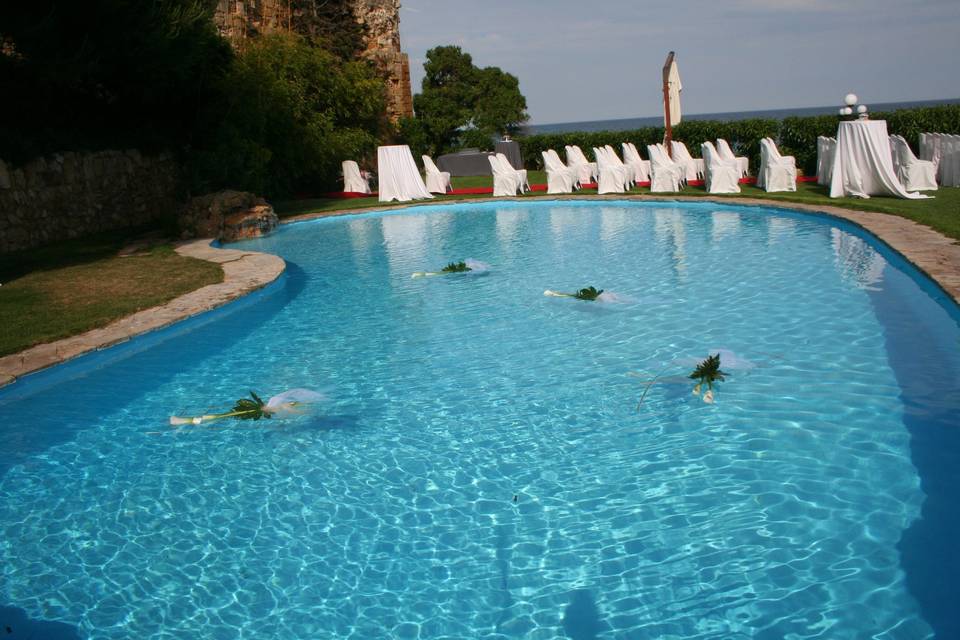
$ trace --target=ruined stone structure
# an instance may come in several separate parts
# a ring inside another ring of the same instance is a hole
[[[408,56],[400,50],[399,19],[400,0],[348,0],[357,23],[364,27],[365,32],[363,57],[372,61],[380,72],[386,83],[387,115],[395,123],[399,118],[413,116],[413,108]],[[296,10],[291,0],[218,0],[214,19],[220,33],[236,46],[241,46],[245,39],[279,31],[291,30],[296,22],[292,13]]]

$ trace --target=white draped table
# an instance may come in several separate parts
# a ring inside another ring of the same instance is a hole
[[[928,198],[918,193],[908,193],[898,179],[894,170],[886,120],[858,120],[839,123],[830,194],[830,198],[847,197],[869,198],[872,194],[914,199]]]
[[[428,192],[408,145],[394,145],[378,147],[378,166],[379,202],[389,202],[393,200],[404,202],[416,199],[426,199],[434,197]]]

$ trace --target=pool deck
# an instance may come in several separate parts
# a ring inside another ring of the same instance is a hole
[[[179,254],[222,264],[225,281],[195,290],[160,306],[144,310],[116,321],[105,327],[51,343],[36,346],[18,353],[0,358],[0,387],[12,383],[24,375],[59,364],[88,352],[109,347],[150,331],[162,328],[223,305],[273,282],[282,275],[287,265],[281,258],[269,254],[212,247],[213,239],[200,239],[178,244],[176,250]],[[854,211],[832,206],[772,202],[768,200],[745,198],[727,198],[715,200],[701,197],[632,195],[617,194],[606,196],[579,196],[571,200],[624,200],[674,202],[711,202],[720,205],[740,205],[787,209],[823,214],[848,221],[868,231],[921,270],[941,287],[960,306],[960,244],[930,228],[907,219],[889,214]],[[287,223],[318,218],[399,209],[415,206],[436,206],[470,203],[558,199],[550,194],[539,197],[448,200],[441,203],[427,201],[295,216],[282,221]]]

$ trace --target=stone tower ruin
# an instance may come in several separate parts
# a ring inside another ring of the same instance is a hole
[[[364,49],[360,56],[373,62],[385,81],[386,95],[386,114],[393,123],[403,117],[413,117],[413,108],[408,55],[400,50],[399,21],[400,0],[348,0],[355,21],[364,27]],[[214,20],[221,35],[231,41],[234,46],[240,46],[245,39],[279,31],[293,30],[295,22],[293,14],[296,10],[291,0],[218,0]]]

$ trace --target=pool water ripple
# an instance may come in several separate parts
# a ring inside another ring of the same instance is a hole
[[[292,264],[288,294],[260,302],[255,325],[237,313],[21,401],[0,403],[11,443],[19,431],[60,430],[45,449],[32,448],[0,478],[0,598],[38,618],[68,622],[89,638],[467,638],[931,638],[935,632],[907,583],[897,544],[919,517],[925,500],[904,414],[955,400],[904,398],[885,346],[890,332],[957,345],[957,320],[945,308],[925,314],[924,331],[879,323],[871,296],[882,295],[895,267],[855,233],[808,216],[720,205],[524,203],[378,214],[292,225],[250,246],[280,254]],[[252,389],[268,394],[295,387],[326,388],[332,399],[318,414],[289,420],[171,431],[166,416],[224,409]],[[710,406],[692,396],[686,361],[704,358],[710,349],[726,349],[739,359]],[[412,279],[410,274],[469,257],[492,264],[490,274]],[[573,290],[590,284],[617,293],[623,302],[604,304],[544,297],[543,289]],[[960,369],[956,348],[924,366],[932,377]],[[896,304],[931,304],[921,287]],[[638,407],[645,383],[660,374]]]

